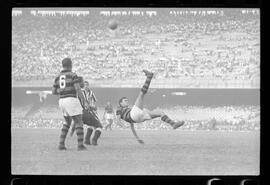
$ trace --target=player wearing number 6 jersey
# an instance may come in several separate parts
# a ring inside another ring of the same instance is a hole
[[[59,95],[59,106],[63,114],[64,118],[66,122],[63,126],[61,130],[60,140],[58,150],[66,150],[65,144],[65,140],[72,121],[73,120],[76,128],[76,132],[78,139],[78,150],[84,150],[87,148],[83,144],[84,133],[83,131],[82,112],[82,108],[78,96],[82,101],[83,105],[88,109],[88,105],[82,93],[79,83],[79,79],[76,73],[72,72],[72,62],[70,58],[66,58],[62,60],[62,65],[63,69],[57,77],[55,78],[52,93],[55,95]]]

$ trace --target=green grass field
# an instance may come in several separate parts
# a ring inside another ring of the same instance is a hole
[[[12,174],[19,174],[72,175],[173,175],[259,175],[260,135],[259,131],[247,132],[200,131],[165,130],[163,131],[138,131],[139,136],[145,141],[144,145],[138,144],[132,135],[131,130],[122,130],[104,131],[99,142],[99,146],[88,146],[88,151],[76,151],[77,141],[76,134],[72,137],[68,136],[66,143],[68,151],[58,151],[57,148],[60,129],[18,129],[12,128],[12,155],[11,160]]]

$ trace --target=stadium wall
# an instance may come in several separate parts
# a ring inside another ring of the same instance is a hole
[[[172,107],[180,105],[195,106],[209,106],[213,107],[220,106],[240,106],[253,105],[257,106],[260,105],[260,89],[175,89],[167,89],[163,88],[163,89],[158,88],[158,89],[151,88],[145,98],[145,103],[148,108],[156,108],[154,107],[167,108]],[[131,103],[135,101],[137,95],[140,90],[139,88],[92,88],[98,100],[97,105],[103,107],[108,100],[116,107],[118,99],[124,96],[128,97]],[[21,106],[38,103],[40,100],[38,94],[26,94],[26,90],[51,90],[51,87],[12,87],[12,106]],[[44,105],[58,105],[58,96],[48,95]]]

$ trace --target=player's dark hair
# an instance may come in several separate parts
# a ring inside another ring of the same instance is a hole
[[[83,82],[89,84],[89,82],[87,81],[85,81]]]
[[[62,67],[64,68],[68,68],[72,67],[72,62],[70,58],[64,58],[62,61]]]
[[[118,102],[121,107],[121,104],[124,99],[129,99],[127,97],[123,97],[121,98],[120,98]]]

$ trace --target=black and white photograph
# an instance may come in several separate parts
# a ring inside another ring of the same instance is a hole
[[[12,8],[11,49],[11,175],[186,175],[260,175],[260,54],[260,8],[107,8],[68,7],[27,8]]]

